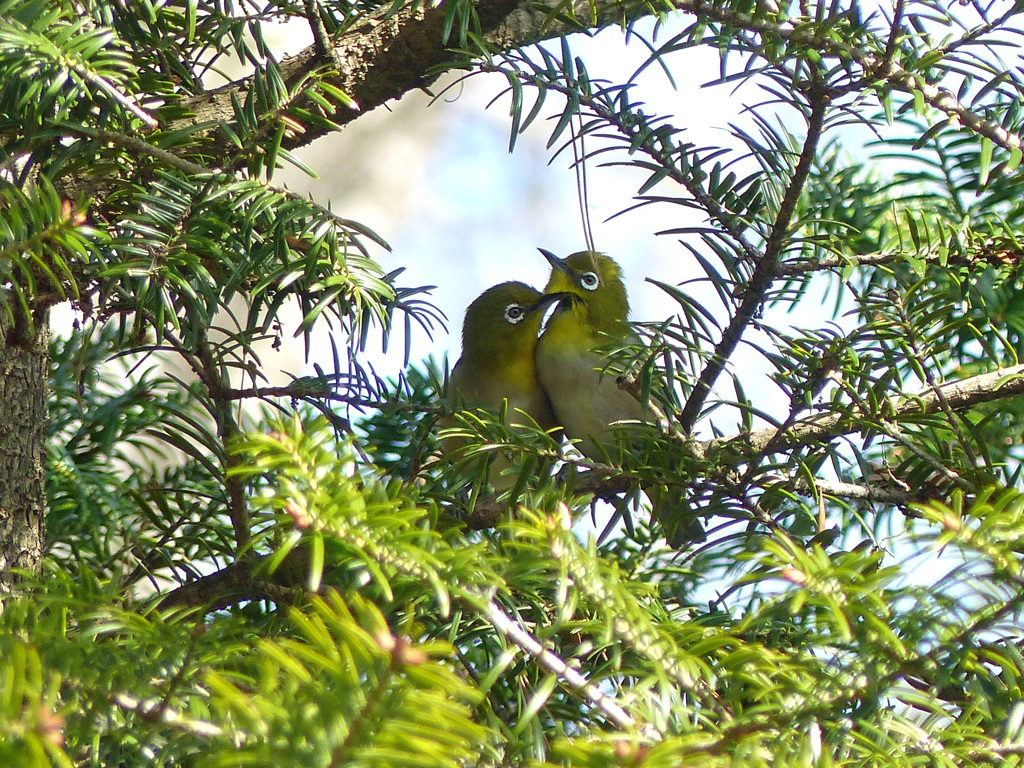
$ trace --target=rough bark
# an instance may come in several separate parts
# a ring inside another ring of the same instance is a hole
[[[412,90],[429,87],[444,72],[466,64],[465,55],[453,51],[457,35],[446,41],[442,37],[447,7],[417,4],[392,11],[389,5],[380,8],[335,40],[329,57],[313,45],[280,63],[280,74],[285,83],[293,84],[321,69],[337,71],[330,81],[356,101],[360,109],[341,109],[330,118],[341,126]],[[597,28],[624,21],[626,12],[619,0],[603,0],[593,5],[587,0],[573,0],[572,11],[582,22],[572,27],[554,13],[556,4],[566,13],[569,8],[554,0],[543,3],[527,3],[522,0],[480,0],[475,7],[482,37],[499,50],[508,50],[587,27]],[[191,116],[167,127],[173,131],[204,124],[213,125],[234,120],[234,101],[244,102],[256,78],[250,76],[190,99],[183,104]],[[309,144],[329,131],[323,127],[309,124],[303,132],[285,137],[283,145],[290,149]],[[206,149],[216,155],[232,151],[228,137],[219,137]],[[309,107],[307,100],[300,98],[293,103],[293,107]]]
[[[0,302],[0,592],[9,590],[16,578],[15,570],[34,570],[42,555],[45,509],[44,456],[47,427],[48,357],[48,313],[38,312],[34,323],[22,322],[13,323],[7,309]]]
[[[329,54],[317,43],[280,63],[280,75],[286,83],[294,84],[315,71],[326,69],[339,73],[330,80],[358,103],[360,111],[339,109],[330,119],[341,126],[414,89],[429,87],[445,70],[466,65],[465,55],[451,51],[457,43],[457,35],[446,41],[442,37],[447,5],[411,4],[394,11],[390,5],[383,6],[332,41]],[[821,36],[811,25],[771,22],[703,0],[671,0],[670,6],[701,21],[730,26],[758,35],[807,46],[839,61],[855,62],[868,80],[883,82],[904,93],[923,95],[926,101],[964,126],[1010,151],[1022,146],[1021,138],[966,108],[953,95],[895,64],[890,58],[871,53],[848,41]],[[506,51],[584,29],[592,32],[655,12],[656,4],[626,0],[478,0],[475,7],[481,37],[497,50]],[[243,102],[255,80],[252,75],[184,102],[191,117],[168,126],[168,130],[181,130],[205,123],[213,126],[234,120],[233,98]],[[310,124],[305,131],[285,138],[284,146],[290,149],[309,144],[330,129]],[[219,136],[208,149],[220,155],[231,151],[232,145],[226,136]],[[294,106],[310,106],[302,98]]]

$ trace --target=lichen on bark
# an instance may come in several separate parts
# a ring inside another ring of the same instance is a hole
[[[0,592],[8,590],[17,577],[17,571],[34,571],[42,554],[44,538],[44,521],[46,506],[44,475],[49,356],[48,351],[49,333],[48,312],[38,312],[32,322],[14,318],[17,311],[0,296]]]

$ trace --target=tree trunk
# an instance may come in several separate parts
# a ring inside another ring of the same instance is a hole
[[[47,420],[49,313],[44,310],[36,312],[33,322],[12,321],[11,314],[19,314],[17,303],[0,298],[0,593],[9,591],[16,577],[12,569],[34,570],[42,555],[44,518],[46,507],[44,476],[44,457]]]

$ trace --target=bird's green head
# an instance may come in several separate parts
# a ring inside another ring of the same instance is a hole
[[[543,249],[538,249],[553,267],[544,295],[558,294],[563,297],[559,309],[572,309],[584,312],[586,323],[598,331],[612,335],[620,335],[629,312],[628,298],[619,265],[610,257],[594,251],[581,251],[562,259]]]
[[[532,356],[547,302],[538,302],[543,297],[540,292],[525,283],[512,281],[499,284],[486,290],[470,304],[466,312],[463,327],[463,355],[481,361],[502,358],[514,358],[520,355]]]

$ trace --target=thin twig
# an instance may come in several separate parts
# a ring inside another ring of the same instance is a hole
[[[544,668],[556,675],[566,684],[594,706],[610,721],[621,729],[633,729],[637,722],[609,697],[553,652],[543,647],[541,643],[517,624],[492,601],[488,601],[484,609],[485,615],[495,628],[532,657]]]
[[[94,138],[102,142],[108,142],[134,152],[158,159],[163,163],[193,176],[204,177],[209,175],[223,173],[218,169],[213,169],[202,166],[152,144],[140,138],[115,131],[100,129],[94,129],[88,126],[66,124],[61,127],[66,131],[90,138]]]
[[[707,0],[675,0],[672,5],[677,9],[763,35],[775,36],[843,60],[852,60],[862,67],[870,78],[887,83],[894,88],[911,94],[920,93],[926,103],[955,119],[957,123],[982,136],[991,139],[993,143],[1010,151],[1021,149],[1023,145],[1019,136],[1006,130],[999,124],[985,119],[965,106],[950,92],[925,81],[922,75],[908,71],[893,61],[869,52],[866,47],[846,43],[837,35],[817,36],[813,25],[782,24],[722,8]]]
[[[954,432],[969,463],[976,463],[975,450],[963,429],[959,418],[943,395],[940,385],[932,371],[926,364],[925,359],[926,355],[919,342],[919,331],[906,313],[906,308],[902,293],[894,290],[889,296],[893,299],[897,314],[909,347],[912,354],[912,358],[918,361],[926,383],[931,389],[937,398],[940,406],[947,416],[950,429]]]
[[[951,40],[947,45],[937,48],[936,52],[945,56],[966,45],[972,43],[983,35],[993,31],[1001,26],[1012,17],[1022,14],[1022,10],[1018,3],[1014,3],[1002,14],[992,21],[983,23],[971,30],[961,37],[955,40]]]
[[[97,86],[115,101],[144,123],[151,131],[160,126],[158,121],[134,103],[129,97],[122,93],[111,83],[94,72],[86,68],[76,68],[79,73],[88,81]]]
[[[742,300],[688,398],[678,418],[682,430],[688,434],[692,432],[711,390],[730,359],[748,326],[760,310],[765,296],[775,279],[786,243],[789,227],[812,165],[822,133],[829,98],[826,90],[812,93],[807,132],[802,151],[783,198],[771,232],[767,240],[764,253],[759,260],[744,291]]]
[[[898,426],[886,418],[879,421],[879,430],[930,467],[935,472],[968,493],[974,493],[976,489],[973,484],[948,467],[935,457],[918,446],[917,442],[904,436]],[[943,409],[944,404],[940,390],[936,399],[937,406],[936,410]]]
[[[884,59],[885,65],[891,65],[896,52],[899,41],[899,35],[902,31],[903,16],[905,10],[906,0],[897,0],[894,10],[893,19],[890,28],[890,32],[885,51]]]
[[[196,342],[196,355],[202,366],[201,377],[213,404],[213,412],[222,446],[224,469],[224,478],[228,499],[228,515],[232,522],[238,553],[243,554],[248,551],[251,541],[250,518],[246,493],[246,484],[242,478],[230,472],[239,460],[228,448],[228,444],[239,432],[232,409],[232,400],[225,395],[231,389],[230,382],[209,345],[205,329],[201,329]]]
[[[312,399],[344,403],[353,407],[395,412],[441,413],[444,409],[443,405],[436,403],[425,404],[364,398],[335,392],[320,386],[318,381],[313,384],[297,381],[287,385],[228,389],[224,393],[224,397],[231,400],[277,397],[281,398]]]
[[[319,12],[319,3],[315,0],[304,0],[305,15],[314,38],[314,46],[318,56],[328,59],[333,59],[337,63],[335,58],[332,54],[334,47]]]
[[[868,267],[883,266],[906,262],[907,255],[902,252],[891,252],[856,255],[837,255],[806,259],[780,264],[777,270],[778,277],[797,277],[821,271],[841,269],[848,267]],[[928,264],[936,264],[942,266],[964,266],[989,265],[997,267],[1006,267],[1024,260],[1024,252],[994,247],[974,248],[964,252],[952,254],[928,253],[921,254],[915,253],[914,258]]]
[[[217,738],[224,735],[224,730],[210,722],[189,717],[155,699],[142,700],[124,693],[118,693],[113,696],[113,702],[123,709],[133,713],[147,720],[163,722],[171,726],[205,738]]]

